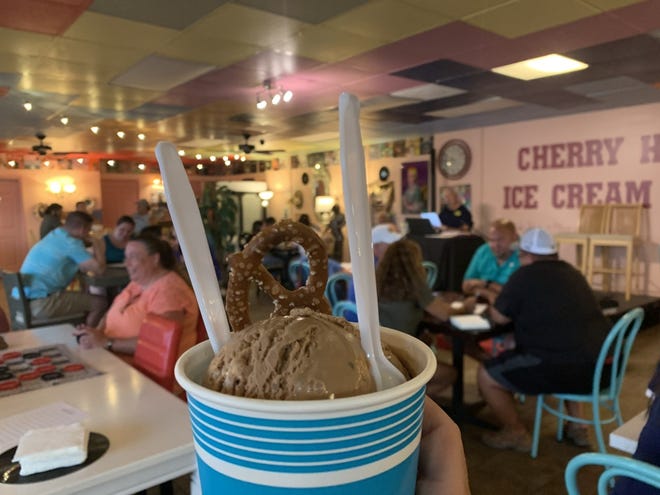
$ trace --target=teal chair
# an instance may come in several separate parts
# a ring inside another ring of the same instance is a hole
[[[569,461],[565,470],[565,482],[568,495],[580,495],[577,483],[577,473],[583,466],[600,466],[605,468],[598,480],[598,495],[607,495],[614,477],[625,476],[640,481],[660,490],[660,467],[635,459],[611,454],[595,453],[585,453],[576,456]]]
[[[427,284],[429,288],[433,289],[435,285],[437,279],[438,271],[438,267],[434,262],[430,261],[423,261],[422,263],[424,267],[426,272]]]
[[[337,302],[346,297],[349,287],[352,282],[352,275],[345,272],[339,272],[329,277],[326,285],[325,296],[333,309]]]
[[[619,395],[625,371],[632,345],[641,325],[644,315],[642,308],[634,308],[621,317],[611,329],[602,346],[598,358],[594,373],[591,394],[550,394],[559,401],[556,408],[546,402],[546,396],[542,394],[537,396],[537,401],[531,453],[532,458],[537,457],[542,415],[544,410],[558,417],[557,440],[561,441],[563,437],[563,424],[564,420],[585,424],[593,424],[595,430],[599,452],[607,453],[602,431],[602,425],[616,421],[619,426],[623,423],[619,404]],[[591,403],[593,419],[585,419],[573,417],[564,411],[564,401],[571,401]],[[608,388],[601,388],[600,383],[607,363],[612,366],[609,372],[610,384]],[[601,418],[600,406],[606,407],[611,410],[613,414],[605,418]]]
[[[308,261],[299,259],[294,259],[289,262],[288,268],[288,272],[289,278],[294,288],[300,287],[306,284],[310,271],[310,267]]]
[[[355,303],[351,301],[345,300],[343,301],[339,301],[333,306],[332,310],[332,314],[335,316],[342,317],[349,321],[353,322],[357,322],[357,308]]]

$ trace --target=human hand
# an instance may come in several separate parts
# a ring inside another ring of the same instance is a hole
[[[466,463],[460,431],[458,427],[437,404],[432,401],[429,397],[425,397],[422,433],[416,490],[416,495],[470,495]]]
[[[103,347],[107,339],[105,337],[102,330],[97,329],[84,324],[81,324],[76,327],[74,334],[79,345],[84,349],[91,349],[97,347]]]

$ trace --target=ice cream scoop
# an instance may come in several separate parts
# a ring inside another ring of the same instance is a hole
[[[376,390],[367,359],[360,343],[359,334],[353,325],[339,318],[305,309],[293,309],[290,315],[274,317],[258,322],[243,330],[235,333],[210,364],[206,383],[208,387],[223,393],[252,398],[290,400],[329,399],[369,393]]]

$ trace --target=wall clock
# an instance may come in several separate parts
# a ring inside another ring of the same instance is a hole
[[[461,179],[468,171],[471,164],[471,151],[469,146],[464,140],[454,139],[446,142],[438,152],[437,161],[438,169],[442,176],[448,179]]]

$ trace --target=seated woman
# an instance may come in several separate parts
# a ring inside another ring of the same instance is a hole
[[[103,237],[105,245],[105,254],[107,263],[123,263],[125,255],[125,248],[135,229],[135,221],[130,216],[124,215],[119,218],[114,229]]]
[[[426,282],[426,273],[422,263],[423,259],[419,245],[415,242],[404,238],[390,244],[376,267],[376,281],[380,322],[382,326],[399,330],[415,336],[425,311],[442,320],[447,320],[454,312],[449,303],[433,295]],[[456,371],[449,365],[438,361],[438,369],[427,387],[427,394],[433,398],[443,389],[452,384],[456,377]]]
[[[116,297],[107,313],[97,328],[84,325],[79,326],[75,334],[82,348],[103,347],[114,352],[130,356],[135,352],[138,337],[143,319],[149,313],[157,314],[169,319],[182,322],[182,334],[179,346],[179,355],[196,343],[196,325],[199,314],[197,303],[192,290],[174,270],[176,261],[171,248],[167,242],[149,235],[140,235],[128,242],[125,251],[125,262],[131,281],[127,287]]]

